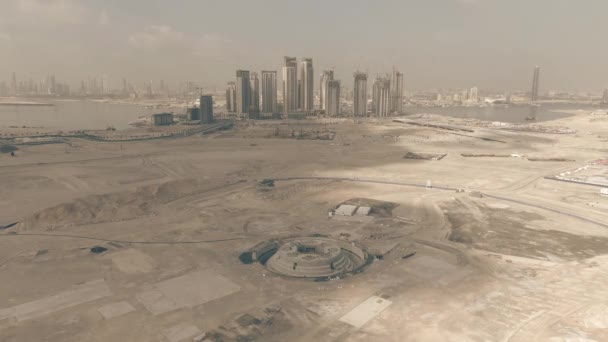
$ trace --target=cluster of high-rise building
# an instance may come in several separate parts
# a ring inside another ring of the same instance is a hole
[[[341,114],[341,81],[334,79],[334,70],[326,70],[321,73],[320,77],[319,98],[319,109],[324,112],[329,116],[336,116]]]
[[[226,108],[228,112],[251,116],[259,113],[272,114],[279,112],[279,107],[277,102],[278,84],[277,71],[262,70],[259,78],[258,73],[247,70],[236,70],[236,82],[229,82],[226,91]],[[314,112],[314,75],[313,62],[311,58],[304,58],[301,62],[299,73],[297,59],[293,57],[285,57],[282,72],[283,111],[288,113],[297,112]]]
[[[359,71],[353,72],[353,87],[344,89],[344,83],[336,79],[334,70],[324,70],[316,74],[320,77],[317,84],[312,58],[303,58],[299,60],[295,57],[285,56],[281,70],[263,70],[259,73],[246,70],[237,70],[233,81],[228,82],[225,92],[226,111],[244,116],[254,117],[260,114],[299,114],[323,113],[329,116],[351,115],[357,117],[374,116],[383,117],[403,113],[404,99],[404,75],[395,68],[392,73],[377,75],[368,83],[368,73]],[[0,81],[0,96],[56,96],[158,98],[188,100],[199,97],[203,92],[201,86],[194,82],[180,82],[175,90],[170,90],[164,81],[156,82],[148,81],[138,88],[123,78],[121,85],[118,81],[112,89],[108,76],[88,77],[72,90],[66,83],[58,81],[53,74],[39,81],[18,79],[17,74],[13,72],[8,81]],[[407,100],[418,105],[462,106],[509,103],[536,103],[541,100],[540,87],[540,67],[533,68],[532,86],[529,91],[502,92],[486,90],[482,93],[477,87],[412,93]],[[596,95],[548,91],[542,95],[542,99],[598,99]],[[608,106],[608,88],[603,93],[600,101],[603,106]]]
[[[402,113],[403,109],[403,74],[397,70],[395,68],[391,75],[377,76],[374,80],[372,88],[372,112],[374,116],[385,117],[397,113]]]
[[[229,82],[226,91],[226,111],[231,112],[238,113],[242,115],[250,115],[254,116],[260,112],[260,80],[257,73],[246,70],[236,70],[236,82]],[[262,71],[262,92],[266,91],[264,88],[265,77],[267,77],[266,71]],[[265,103],[266,106],[271,104]]]
[[[99,78],[95,77],[90,77],[86,80],[82,80],[79,91],[79,95],[84,96],[102,96],[110,93],[110,88],[109,79],[105,74]]]
[[[208,124],[213,122],[214,120],[213,108],[214,104],[212,95],[201,95],[199,98],[199,106],[197,107],[195,106],[187,108],[187,119],[192,122],[199,122],[202,124]]]
[[[43,80],[37,82],[31,79],[24,81],[18,81],[16,73],[14,71],[11,75],[11,79],[9,83],[5,82],[0,82],[0,96],[30,96],[34,95],[41,96],[45,95],[58,96],[66,96],[70,95],[70,87],[65,83],[57,81],[54,75],[50,75]]]
[[[480,94],[479,88],[475,87],[462,89],[441,90],[432,92],[419,92],[414,94],[410,97],[410,101],[418,105],[423,104],[431,104],[444,106],[449,105],[455,105],[474,106],[482,104],[484,101]],[[503,94],[493,93],[491,94],[487,94],[494,103],[506,102],[506,99]]]
[[[314,71],[312,58],[303,58],[299,64],[296,57],[285,56],[281,76],[282,106],[281,111],[277,103],[278,84],[276,71],[262,71],[260,87],[257,75],[246,70],[237,70],[236,75],[236,82],[228,82],[226,93],[226,105],[227,111],[241,115],[256,113],[312,113],[316,111],[323,112],[329,116],[337,116],[342,114],[342,84],[340,80],[334,79],[334,70],[324,70],[320,75],[318,95],[318,107],[315,106]],[[371,113],[377,116],[387,116],[394,113],[401,113],[403,108],[403,74],[395,69],[391,75],[385,76],[379,76],[374,80]],[[353,74],[354,84],[352,92],[348,92],[348,96],[353,102],[353,115],[361,117],[369,115],[367,73],[358,71]]]
[[[166,83],[162,80],[153,83],[152,81],[145,82],[142,87],[136,87],[123,78],[121,84],[117,81],[114,88],[111,87],[109,78],[106,74],[98,77],[90,77],[81,81],[78,86],[71,88],[67,83],[58,81],[54,75],[50,75],[40,81],[28,80],[19,80],[16,73],[13,71],[8,82],[4,81],[0,82],[0,96],[4,97],[11,96],[51,96],[66,97],[70,96],[87,97],[101,97],[110,96],[114,97],[151,98],[166,98],[170,97],[183,98],[191,98],[200,94],[201,87],[193,82],[181,82],[176,91],[171,91]]]

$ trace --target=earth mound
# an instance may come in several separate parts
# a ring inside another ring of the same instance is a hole
[[[195,180],[180,180],[140,187],[133,191],[86,196],[67,203],[63,203],[43,210],[23,219],[17,226],[17,231],[40,230],[55,230],[67,227],[80,225],[129,220],[151,214],[156,206],[170,202],[184,196],[194,194],[204,189],[203,185]]]

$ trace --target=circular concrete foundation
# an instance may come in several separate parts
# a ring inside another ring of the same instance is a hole
[[[355,271],[363,266],[366,262],[366,255],[364,251],[350,242],[324,237],[299,237],[286,239],[272,243],[272,248],[266,248],[261,254],[266,256],[260,260],[270,271],[284,276],[306,278],[329,278]]]

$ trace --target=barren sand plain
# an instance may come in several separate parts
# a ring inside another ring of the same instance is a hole
[[[18,147],[15,157],[0,153],[0,301],[0,341],[535,341],[608,341],[608,200],[597,187],[545,179],[608,156],[608,121],[581,112],[574,116],[537,125],[567,127],[577,133],[557,134],[512,131],[490,126],[478,127],[463,120],[434,116],[404,119],[420,123],[450,126],[456,130],[383,120],[322,120],[237,122],[231,130],[173,139],[111,143],[70,138],[68,143]],[[305,279],[277,274],[261,263],[244,260],[243,255],[264,242],[311,236],[326,237],[359,246],[365,251],[367,263],[362,269],[329,279]],[[343,203],[372,207],[370,216],[329,216],[330,212]],[[403,158],[407,155],[446,155],[440,160]]]

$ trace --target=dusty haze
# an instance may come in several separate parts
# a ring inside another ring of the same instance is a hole
[[[186,0],[175,2],[152,0],[109,1],[75,0],[3,0],[0,6],[0,79],[8,80],[14,70],[22,78],[40,79],[51,73],[74,84],[89,76],[108,74],[112,87],[118,87],[123,77],[135,82],[164,79],[169,85],[188,80],[218,88],[233,78],[235,69],[278,69],[283,55],[313,58],[317,75],[324,68],[335,67],[337,76],[347,80],[356,68],[373,73],[386,72],[395,64],[406,74],[406,89],[433,89],[476,85],[483,88],[524,89],[529,86],[533,65],[543,66],[543,89],[598,92],[606,86],[608,46],[602,42],[602,33],[608,29],[604,14],[608,11],[608,2],[600,0],[577,2],[565,0],[432,0],[376,1],[343,0],[337,1],[204,1]]]

